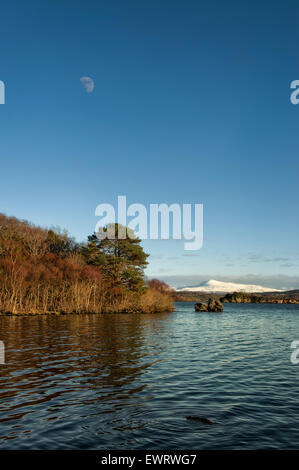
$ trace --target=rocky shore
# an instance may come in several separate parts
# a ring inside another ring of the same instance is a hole
[[[231,293],[224,296],[220,298],[220,301],[224,303],[264,303],[287,304],[299,304],[299,300],[296,296],[280,295],[276,294],[268,295],[265,294],[261,295],[256,294],[238,293]]]
[[[281,293],[272,292],[260,294],[255,294],[239,292],[229,293],[225,295],[221,294],[213,293],[213,299],[218,300],[223,303],[262,303],[285,304],[299,304],[299,290],[295,290]],[[211,294],[195,292],[175,292],[173,295],[173,301],[179,301],[203,303],[208,302],[211,297]]]

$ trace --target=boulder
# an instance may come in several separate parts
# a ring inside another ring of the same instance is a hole
[[[222,312],[223,310],[223,304],[218,300],[217,300],[210,298],[208,302],[209,303],[203,302],[199,302],[194,305],[195,311],[198,312]]]
[[[215,424],[217,424],[213,422],[209,419],[205,417],[197,416],[187,416],[186,419],[189,420],[194,420],[202,423],[205,424],[211,425]]]
[[[206,312],[208,311],[208,307],[207,303],[201,302],[197,303],[194,306],[196,312]]]
[[[208,311],[211,312],[222,312],[223,310],[223,304],[218,300],[213,299],[209,299],[208,306]]]

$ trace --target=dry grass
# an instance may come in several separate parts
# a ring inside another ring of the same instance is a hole
[[[68,285],[62,284],[59,286],[44,285],[23,289],[19,285],[19,289],[0,289],[0,313],[19,314],[36,314],[59,313],[69,314],[74,313],[130,313],[134,312],[147,313],[153,313],[169,311],[173,311],[173,302],[172,297],[168,294],[149,288],[141,295],[126,293],[117,296],[113,295],[109,295],[109,291],[105,288],[101,289],[98,284],[92,284],[84,282],[77,282]]]

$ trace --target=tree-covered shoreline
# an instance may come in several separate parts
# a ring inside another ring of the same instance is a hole
[[[75,313],[130,313],[134,312],[153,313],[173,310],[173,302],[170,289],[166,284],[157,280],[146,282],[144,274],[148,256],[140,245],[141,240],[133,237],[127,232],[125,238],[117,239],[118,231],[125,228],[115,223],[114,229],[117,238],[111,240],[106,238],[99,240],[94,233],[88,239],[87,243],[78,243],[65,232],[58,230],[41,228],[26,221],[0,214],[0,314],[41,314],[54,313],[58,314]]]

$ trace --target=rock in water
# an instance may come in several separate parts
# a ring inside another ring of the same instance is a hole
[[[208,311],[213,312],[215,311],[216,307],[216,303],[214,299],[210,298],[208,302]]]
[[[217,300],[210,298],[208,302],[208,303],[203,302],[199,302],[194,305],[195,311],[198,312],[222,312],[223,310],[223,304],[218,300]]]
[[[207,312],[208,310],[208,306],[207,304],[203,302],[199,302],[200,303],[196,303],[194,306],[196,312]]]
[[[209,299],[208,306],[208,311],[213,312],[222,312],[223,310],[223,304],[218,300],[213,299]]]
[[[189,420],[194,420],[200,422],[204,424],[206,424],[211,425],[216,423],[213,422],[209,419],[204,417],[198,416],[187,416],[186,419]]]

